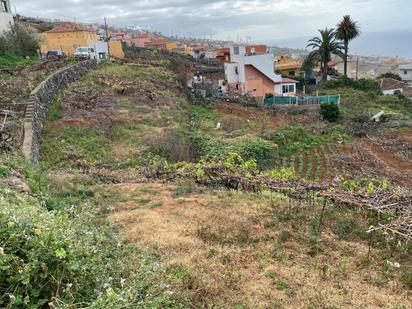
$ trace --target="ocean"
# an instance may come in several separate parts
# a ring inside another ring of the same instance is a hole
[[[412,59],[412,30],[406,30],[391,31],[369,32],[360,33],[362,35],[350,43],[350,54],[356,54],[364,56],[398,56],[402,58]],[[304,49],[307,43],[307,41],[311,37],[301,37],[297,38],[273,40],[265,42],[268,44],[280,47],[299,48]]]

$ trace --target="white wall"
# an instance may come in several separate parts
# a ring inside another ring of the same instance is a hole
[[[13,15],[10,13],[6,13],[2,11],[1,12],[1,7],[0,10],[0,35],[2,35],[4,31],[9,30],[10,25],[13,24]]]
[[[401,88],[398,89],[384,90],[381,92],[385,95],[394,95],[396,91],[399,91],[403,93],[403,89]]]
[[[92,44],[87,47],[92,48],[96,51],[95,52],[92,56],[95,59],[99,59],[99,53],[105,53],[105,56],[108,57],[108,44],[105,42],[100,42],[102,43]]]
[[[225,75],[226,79],[229,84],[234,83],[239,83],[240,81],[239,75],[236,72],[236,67],[239,65],[236,63],[225,63]]]
[[[400,77],[401,77],[403,81],[410,81],[408,82],[412,81],[412,70],[410,69],[405,69],[399,68],[399,69],[398,73]],[[406,75],[405,73],[406,70]]]
[[[273,54],[261,54],[257,55],[245,56],[245,64],[249,64],[252,65],[264,74],[275,82],[280,82],[281,80],[281,75],[278,75],[274,73],[274,58]]]

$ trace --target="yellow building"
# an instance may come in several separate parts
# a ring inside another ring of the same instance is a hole
[[[166,50],[170,52],[171,52],[176,49],[178,48],[177,43],[178,42],[169,42],[171,43],[167,43],[166,46]]]
[[[275,71],[284,76],[295,77],[300,75],[301,63],[300,63],[296,60],[288,57],[282,56],[277,60],[277,61],[275,65]]]
[[[42,33],[43,37],[43,42],[41,45],[41,51],[44,55],[50,50],[62,50],[65,54],[69,56],[73,55],[76,48],[79,47],[85,47],[103,43],[102,41],[98,41],[98,37],[94,31],[86,27],[72,23],[64,23],[47,32]],[[110,55],[117,58],[124,58],[124,52],[120,41],[109,41]]]
[[[83,26],[72,23],[65,23],[60,25],[49,31],[42,33],[44,38],[43,43],[41,46],[41,52],[46,53],[50,50],[63,50],[66,55],[73,55],[75,48],[88,46],[97,43],[97,36],[95,32]]]
[[[109,44],[110,54],[112,57],[119,58],[123,58],[125,57],[122,45],[122,42],[117,40],[112,40],[108,42]]]

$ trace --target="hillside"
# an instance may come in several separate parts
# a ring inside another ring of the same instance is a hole
[[[411,105],[401,97],[384,97],[375,92],[345,87],[321,88],[321,93],[341,93],[343,118],[334,124],[323,121],[317,107],[268,108],[247,106],[226,102],[190,101],[181,84],[183,67],[171,59],[160,59],[157,55],[124,63],[104,63],[58,95],[49,110],[41,147],[42,161],[39,170],[33,170],[17,153],[2,151],[0,169],[0,306],[15,308],[43,308],[49,303],[58,308],[408,308],[412,306],[412,266],[410,236],[410,212],[412,168]],[[389,116],[387,123],[371,124],[366,119],[383,108]],[[385,210],[381,205],[393,205]]]

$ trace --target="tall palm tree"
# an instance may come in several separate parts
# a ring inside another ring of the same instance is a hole
[[[323,74],[323,79],[326,80],[328,73],[328,63],[331,59],[332,53],[340,57],[344,57],[342,51],[343,47],[342,43],[336,39],[335,35],[335,31],[332,27],[331,29],[326,28],[323,30],[318,30],[320,34],[320,37],[315,37],[308,41],[307,48],[312,48],[313,50],[308,56],[315,59],[320,62]]]
[[[349,42],[354,39],[360,35],[360,29],[356,21],[353,21],[349,15],[345,15],[342,20],[337,26],[336,34],[336,38],[342,41],[343,41],[344,49],[344,54],[343,58],[344,62],[344,74],[346,77],[347,73],[348,51],[349,49]]]

